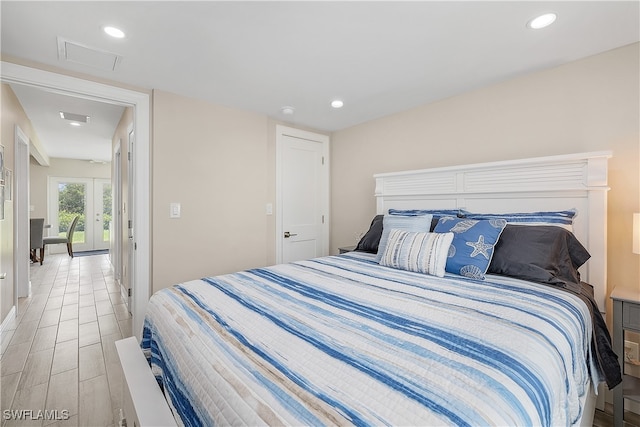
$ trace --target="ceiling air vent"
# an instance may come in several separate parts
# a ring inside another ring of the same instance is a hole
[[[67,61],[100,69],[110,71],[114,71],[121,61],[121,56],[113,53],[93,48],[59,37],[58,38],[58,54],[59,60]]]
[[[90,116],[86,115],[64,112],[60,111],[60,117],[67,120],[74,122],[81,123],[89,123],[90,119]]]

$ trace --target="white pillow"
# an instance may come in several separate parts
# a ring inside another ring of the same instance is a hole
[[[388,243],[382,256],[380,261],[380,265],[389,267],[432,275],[440,277],[444,276],[447,259],[450,246],[454,237],[453,232],[443,233],[417,232],[404,231],[397,229],[392,229],[389,234]]]
[[[392,229],[397,229],[416,232],[426,232],[430,231],[432,218],[431,214],[415,216],[410,216],[390,215],[386,214],[383,219],[383,229],[379,244],[376,258],[376,262],[380,263],[380,261],[387,245],[389,234]]]

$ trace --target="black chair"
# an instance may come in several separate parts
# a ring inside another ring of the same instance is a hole
[[[42,260],[43,262],[45,246],[49,244],[63,244],[63,243],[67,245],[67,249],[69,256],[73,258],[73,250],[72,246],[73,240],[73,235],[78,221],[80,217],[78,214],[73,220],[67,231],[66,237],[54,236],[48,237],[44,237],[43,240],[41,255],[40,260],[42,264]]]
[[[44,223],[44,218],[31,218],[30,221],[30,260],[35,263],[39,262],[42,266],[42,260],[44,253],[43,237]],[[38,258],[36,251],[38,248],[40,251],[40,257]]]

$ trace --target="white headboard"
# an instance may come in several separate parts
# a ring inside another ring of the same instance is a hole
[[[385,214],[390,208],[401,209],[448,209],[463,208],[470,211],[488,213],[523,212],[577,209],[578,213],[574,222],[574,234],[589,251],[591,258],[580,270],[582,279],[594,286],[596,301],[601,311],[605,311],[606,284],[607,200],[607,164],[612,152],[607,151],[503,161],[373,175],[376,181],[377,214]]]

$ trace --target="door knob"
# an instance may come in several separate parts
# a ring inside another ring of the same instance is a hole
[[[284,233],[284,238],[288,238],[293,236],[297,236],[297,234],[289,233],[291,232],[287,231],[285,232]]]

